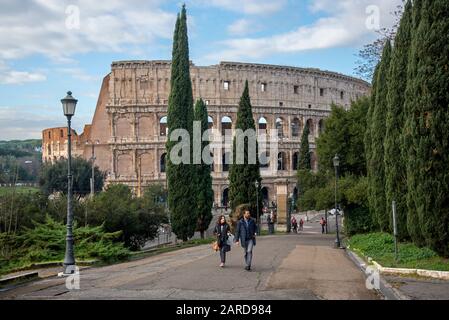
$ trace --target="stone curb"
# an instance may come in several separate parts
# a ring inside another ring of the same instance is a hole
[[[411,298],[407,296],[402,293],[397,289],[391,286],[386,279],[379,275],[379,285],[380,285],[379,289],[375,289],[387,300],[411,300]],[[368,274],[367,269],[368,266],[366,262],[353,251],[346,249],[346,252],[351,260],[361,269],[365,276],[369,275]]]
[[[34,272],[28,272],[23,274],[12,276],[5,277],[0,279],[0,288],[3,288],[12,285],[16,284],[30,281],[35,280],[39,278],[39,275],[37,271],[32,271]]]
[[[396,275],[415,275],[432,278],[442,280],[449,280],[449,272],[445,271],[440,271],[420,269],[397,268],[385,267],[381,266],[380,264],[373,260],[371,261],[379,271],[379,272],[383,274]]]

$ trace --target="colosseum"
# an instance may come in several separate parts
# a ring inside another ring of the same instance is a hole
[[[249,81],[251,100],[255,122],[259,132],[274,129],[278,129],[279,145],[277,154],[267,154],[269,164],[261,166],[264,202],[276,201],[276,191],[279,185],[285,186],[289,195],[296,195],[296,170],[302,132],[305,124],[309,123],[312,166],[316,171],[318,165],[315,150],[315,140],[323,129],[325,118],[329,116],[332,102],[348,109],[352,101],[371,92],[369,84],[359,79],[332,72],[316,69],[234,62],[222,62],[217,65],[203,67],[191,64],[191,75],[194,99],[202,98],[207,104],[210,126],[217,134],[234,128],[239,100],[242,93],[245,80]],[[83,134],[75,136],[75,154],[90,160],[94,152],[95,165],[107,173],[106,184],[123,183],[129,185],[138,196],[146,185],[157,183],[166,185],[165,162],[165,147],[167,131],[167,107],[170,88],[171,61],[113,61],[111,72],[104,78],[91,125],[86,125]],[[213,185],[215,206],[226,207],[228,203],[228,154],[225,149],[213,150]],[[67,142],[67,129],[55,128],[43,130],[43,161],[52,161],[66,156],[64,146]]]

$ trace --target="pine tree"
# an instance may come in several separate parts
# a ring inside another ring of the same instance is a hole
[[[168,113],[168,119],[169,137],[174,130],[179,129],[183,129],[187,130],[191,139],[193,128],[193,98],[190,74],[190,69],[186,10],[184,5],[180,14],[177,20],[174,34],[171,79],[171,90],[169,98]],[[192,163],[192,150],[190,146],[190,163],[173,164],[170,157],[173,147],[177,145],[179,141],[171,141],[168,139],[166,144],[167,152],[167,161],[168,201],[173,231],[181,239],[186,240],[194,234],[197,225],[196,204],[196,190],[192,186],[194,179],[194,167]]]
[[[395,40],[394,49],[392,55],[389,78],[387,101],[386,132],[384,148],[386,204],[386,212],[390,214],[392,201],[396,201],[398,235],[400,239],[404,239],[408,237],[407,226],[407,219],[406,196],[407,192],[406,179],[405,160],[401,151],[398,147],[404,125],[404,113],[405,93],[407,82],[407,67],[408,63],[411,39],[412,7],[411,0],[406,3],[405,9]],[[389,229],[393,229],[392,223]]]
[[[197,223],[197,229],[201,234],[201,238],[204,238],[204,233],[208,228],[212,218],[213,191],[212,186],[211,168],[209,164],[205,163],[201,156],[201,164],[195,164],[196,178],[196,187]],[[201,138],[204,132],[208,130],[208,115],[206,106],[203,100],[201,99],[196,102],[194,118],[201,123]],[[209,146],[207,140],[201,143],[201,152],[204,154],[209,154]]]
[[[366,159],[367,172],[368,184],[368,205],[372,221],[374,226],[378,228],[378,222],[375,216],[374,205],[374,198],[370,196],[373,192],[372,185],[373,176],[376,174],[373,170],[372,159],[372,136],[371,129],[373,121],[373,114],[375,107],[376,96],[377,86],[377,77],[379,72],[380,62],[376,67],[374,73],[372,84],[372,88],[369,108],[367,114],[366,125],[366,129],[364,138],[364,142]]]
[[[309,126],[309,125],[306,121],[306,124],[304,128],[301,140],[300,155],[298,165],[298,170],[311,170],[311,159],[310,155],[309,138],[310,131]]]
[[[416,75],[412,80],[412,87],[416,98],[413,100],[417,130],[413,131],[412,138],[413,143],[416,147],[416,169],[413,173],[415,184],[415,203],[422,235],[425,240],[425,244],[441,254],[449,256],[449,94],[448,90],[449,74],[449,2],[445,0],[429,0],[422,3],[420,23],[416,33],[416,50],[412,52],[417,62]]]
[[[229,197],[231,202],[231,209],[234,212],[238,205],[247,204],[251,207],[251,213],[253,217],[258,217],[257,210],[257,194],[259,201],[259,215],[262,208],[261,185],[261,180],[258,155],[258,147],[256,142],[256,163],[250,165],[251,155],[249,155],[248,140],[249,139],[245,138],[244,154],[244,164],[237,164],[237,156],[236,152],[237,148],[237,137],[234,137],[233,144],[233,161],[230,168],[229,178],[230,180]],[[249,94],[248,81],[246,81],[244,90],[240,100],[237,116],[236,129],[240,129],[244,132],[247,130],[255,130],[255,124],[252,112],[252,108]],[[257,180],[259,183],[259,188],[256,189],[255,184]]]
[[[417,97],[415,85],[418,65],[418,58],[417,51],[418,45],[421,40],[418,36],[417,30],[420,26],[421,14],[421,9],[423,4],[423,0],[414,0],[412,12],[412,37],[407,70],[407,85],[405,93],[405,122],[401,140],[402,144],[402,153],[406,166],[407,188],[406,203],[407,201],[407,226],[408,232],[413,241],[418,245],[424,245],[424,238],[421,231],[421,227],[417,211],[418,206],[416,202],[417,196],[417,183],[416,178],[418,167],[418,161],[416,153],[417,145],[415,144],[419,137],[417,126],[416,116],[418,102],[416,101]]]
[[[391,56],[391,42],[387,40],[382,56],[377,77],[375,103],[372,116],[371,137],[372,141],[370,153],[371,157],[371,161],[370,192],[369,197],[373,199],[369,202],[373,205],[370,209],[372,209],[380,227],[381,231],[388,231],[390,223],[390,215],[386,210],[384,154],[385,125],[386,121],[387,103],[388,79]]]

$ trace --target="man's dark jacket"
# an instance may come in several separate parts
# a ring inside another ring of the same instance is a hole
[[[243,218],[238,221],[234,241],[239,241],[241,246],[245,248],[247,247],[247,242],[252,239],[254,240],[254,245],[256,245],[256,240],[255,235],[257,232],[257,226],[254,219],[250,218],[248,221],[248,228],[244,218]]]

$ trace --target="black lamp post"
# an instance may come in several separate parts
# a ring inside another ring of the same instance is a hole
[[[335,168],[335,211],[336,231],[336,236],[337,236],[336,240],[337,248],[341,248],[339,235],[338,218],[337,200],[338,180],[338,170],[340,162],[340,160],[338,155],[337,153],[333,159],[333,163]]]
[[[256,192],[256,201],[257,215],[258,233],[259,237],[261,233],[260,227],[261,228],[260,218],[259,207],[259,185],[260,187],[259,181],[257,181],[255,182]]]
[[[73,243],[74,245],[73,232],[73,221],[72,198],[72,184],[71,161],[71,118],[75,113],[76,105],[78,101],[72,97],[72,92],[69,91],[64,99],[61,100],[64,114],[67,118],[68,122],[68,182],[67,207],[67,224],[66,245],[66,249],[64,261],[64,274],[71,274],[75,273],[75,261]]]

